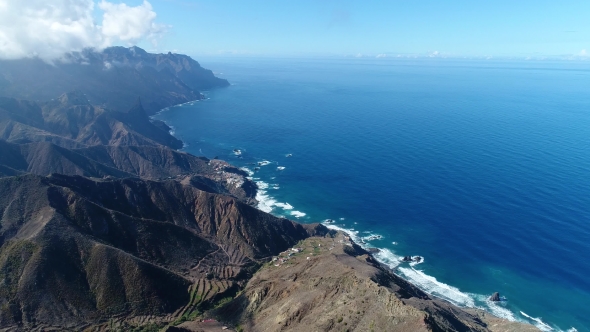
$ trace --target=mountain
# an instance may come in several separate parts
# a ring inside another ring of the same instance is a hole
[[[34,59],[0,62],[0,120],[0,330],[13,331],[225,331],[384,331],[528,331],[534,328],[510,322],[476,311],[464,310],[431,297],[389,271],[345,235],[318,224],[303,225],[256,210],[256,185],[239,169],[223,161],[195,156],[176,150],[182,146],[165,123],[148,118],[161,108],[202,97],[197,90],[228,85],[189,57],[175,54],[150,54],[136,47],[107,49],[102,52],[87,51],[68,55],[65,60],[51,65]]]
[[[211,193],[219,193],[234,197],[249,204],[255,204],[256,184],[246,179],[247,174],[243,171],[232,166],[221,160],[212,160],[202,157],[198,157],[162,146],[110,146],[100,145],[77,149],[68,149],[49,142],[34,142],[23,144],[11,143],[0,139],[0,177],[18,175],[28,173],[40,175],[49,175],[54,173],[76,175],[97,178],[113,177],[118,178],[139,178],[155,180],[174,179]]]
[[[147,114],[152,115],[166,107],[203,98],[199,91],[230,85],[227,81],[214,76],[212,72],[201,67],[199,63],[187,56],[175,54],[150,54],[137,47],[126,48],[120,47],[111,47],[100,52],[89,50],[78,53],[69,54],[63,59],[50,64],[39,59],[31,58],[15,60],[0,60],[0,96],[37,101],[50,100],[70,91],[81,90],[92,104],[118,111],[126,111],[134,106],[139,97]]]
[[[49,175],[53,173],[69,174],[74,175],[81,175],[100,178],[108,176],[119,177],[123,178],[128,177],[133,177],[134,175],[103,164],[99,163],[69,149],[58,146],[49,142],[36,142],[25,144],[17,144],[8,142],[4,140],[0,140],[0,154],[2,158],[0,161],[0,177],[5,176],[10,176],[28,173],[43,175]]]
[[[217,288],[211,295],[230,295],[249,278],[264,259],[280,252],[312,234],[325,234],[327,230],[320,226],[302,225],[272,216],[230,197],[204,192],[173,180],[158,182],[134,179],[94,180],[78,176],[54,175],[47,177],[25,175],[0,179],[0,210],[2,214],[0,235],[0,326],[18,325],[26,329],[48,327],[72,328],[98,323],[114,315],[154,315],[174,317],[175,312],[205,305],[208,298],[192,301],[190,292],[202,284],[213,285]]]
[[[170,135],[162,124],[151,122],[141,103],[137,99],[135,105],[126,112],[114,111],[90,104],[85,94],[78,90],[62,94],[59,98],[46,102],[33,102],[0,97],[0,138],[12,142],[30,142],[47,141],[66,148],[78,148],[99,145],[147,145],[152,146],[163,145],[174,148],[182,147],[182,142]]]
[[[154,68],[158,71],[168,71],[172,73],[190,88],[198,90],[206,90],[215,87],[220,87],[229,86],[229,81],[215,77],[212,71],[202,68],[198,62],[186,55],[169,53],[165,54],[151,54],[138,47],[134,46],[129,48],[119,47],[113,47],[105,49],[103,53],[103,61],[111,63],[120,66],[120,65],[129,66],[137,68],[148,67]]]

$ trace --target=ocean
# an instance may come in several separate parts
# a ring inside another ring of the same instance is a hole
[[[263,58],[204,58],[201,64],[232,83],[231,87],[204,92],[208,99],[165,109],[154,117],[172,125],[174,135],[185,142],[185,151],[210,158],[217,157],[249,170],[259,186],[260,209],[301,222],[327,222],[330,226],[347,230],[365,246],[381,248],[377,258],[426,292],[461,306],[483,308],[500,317],[531,323],[546,331],[590,331],[590,158],[590,67],[588,62],[430,59],[356,58],[275,59]],[[424,257],[420,264],[400,262],[400,258],[407,255]],[[495,304],[486,298],[498,291],[505,300]]]

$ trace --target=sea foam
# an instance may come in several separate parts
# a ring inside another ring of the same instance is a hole
[[[441,282],[434,277],[430,276],[419,270],[413,268],[399,267],[397,269],[402,276],[416,286],[430,294],[448,301],[456,305],[466,307],[475,307],[475,300],[467,294],[460,291],[459,289]]]
[[[294,207],[290,204],[286,202],[279,202],[274,198],[268,194],[267,190],[271,187],[269,184],[257,178],[249,178],[255,182],[258,188],[255,198],[258,202],[257,208],[263,211],[268,213],[272,213],[275,209],[275,207],[282,209],[285,213],[289,212],[290,215],[297,218],[302,218],[306,216],[306,213],[300,211],[294,210]],[[246,168],[243,170],[247,170],[249,175],[254,173]],[[279,186],[273,185],[272,189],[278,189]]]
[[[286,210],[292,210],[293,208],[293,206],[288,203],[275,203],[276,206]]]
[[[522,311],[520,311],[521,315],[522,315],[535,323],[532,324],[534,325],[542,331],[555,331],[555,329],[550,326],[542,321],[541,318],[536,318],[531,316],[527,314]],[[568,331],[577,331],[575,330],[577,329],[573,328]]]
[[[297,218],[301,218],[306,216],[306,213],[299,211],[294,210],[296,211],[291,211],[291,215]]]

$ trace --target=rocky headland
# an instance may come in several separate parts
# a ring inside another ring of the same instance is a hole
[[[200,90],[229,85],[187,56],[174,54],[150,54],[138,48],[115,48],[67,55],[67,61],[49,65],[37,59],[0,61],[0,331],[435,331],[534,331],[534,327],[499,319],[479,311],[465,310],[431,297],[389,271],[343,233],[332,231],[320,224],[301,224],[256,210],[256,185],[239,169],[223,161],[194,156],[177,150],[183,143],[170,135],[167,124],[148,118],[162,108],[201,98]]]

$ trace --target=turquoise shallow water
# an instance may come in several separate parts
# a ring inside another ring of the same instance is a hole
[[[254,179],[259,182],[262,209],[303,222],[335,220],[334,225],[353,232],[359,241],[384,249],[378,257],[398,273],[430,293],[460,305],[481,307],[503,317],[537,324],[541,329],[590,331],[590,263],[590,67],[584,62],[488,62],[426,59],[422,60],[356,59],[207,59],[202,64],[232,82],[232,87],[206,92],[207,100],[168,109],[155,116],[174,126],[174,134],[187,144],[186,151],[211,158],[216,156],[254,171]],[[399,262],[399,256],[421,255],[425,262],[413,266]],[[507,300],[498,305],[486,301],[486,297],[498,290]]]

